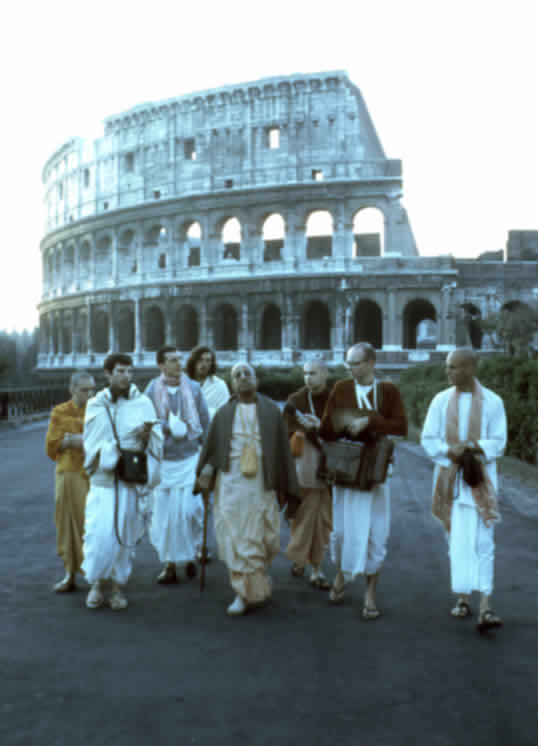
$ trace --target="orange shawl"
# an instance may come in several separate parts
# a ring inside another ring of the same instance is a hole
[[[432,503],[432,514],[442,522],[448,533],[451,527],[451,512],[454,499],[454,489],[459,468],[458,463],[453,463],[448,467],[440,467],[438,477],[435,485]],[[476,487],[472,488],[473,498],[480,515],[486,525],[500,520],[497,499],[494,487],[482,463],[483,481]],[[475,379],[474,384],[468,430],[467,439],[474,442],[480,440],[483,396],[480,384]],[[446,427],[446,438],[450,446],[459,443],[459,413],[458,400],[459,392],[455,389],[447,404]]]

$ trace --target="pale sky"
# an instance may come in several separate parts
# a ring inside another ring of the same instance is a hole
[[[403,159],[405,204],[420,254],[474,257],[485,251],[503,249],[509,229],[538,229],[538,103],[535,2],[455,1],[448,3],[431,0],[305,2],[297,0],[207,2],[97,0],[93,2],[50,0],[46,3],[11,3],[3,13],[3,36],[0,58],[3,74],[3,106],[1,143],[3,227],[0,329],[31,328],[39,322],[36,308],[41,292],[40,240],[43,236],[41,169],[54,150],[72,136],[101,136],[103,118],[144,102],[271,76],[344,69],[363,94],[387,157]]]

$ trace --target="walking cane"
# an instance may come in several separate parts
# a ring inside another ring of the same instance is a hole
[[[207,557],[208,553],[207,548],[207,532],[208,524],[209,502],[209,497],[210,493],[209,489],[202,490],[202,495],[204,506],[203,533],[203,537],[200,562],[201,566],[200,583],[200,592],[204,592],[205,582],[205,572],[207,561]]]

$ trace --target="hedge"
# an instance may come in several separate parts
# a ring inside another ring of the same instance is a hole
[[[506,454],[533,464],[538,463],[538,361],[525,358],[503,357],[487,358],[479,362],[478,377],[481,383],[494,391],[503,399],[507,415],[508,425],[508,441]],[[440,365],[421,365],[403,371],[400,376],[399,387],[403,397],[410,422],[421,429],[430,402],[434,395],[448,386],[445,369]]]

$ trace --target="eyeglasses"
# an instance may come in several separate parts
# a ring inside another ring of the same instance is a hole
[[[362,361],[350,361],[345,363],[345,367],[349,369],[357,367],[368,361],[364,360],[360,360]]]

